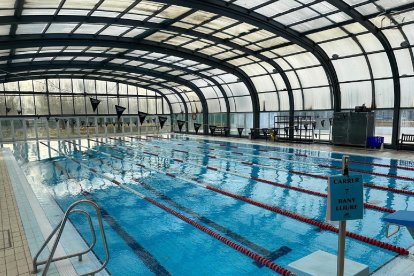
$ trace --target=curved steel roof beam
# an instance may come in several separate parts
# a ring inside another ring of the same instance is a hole
[[[139,61],[166,67],[177,70],[183,71],[189,74],[195,75],[201,78],[207,79],[213,83],[220,90],[223,95],[226,105],[226,112],[230,114],[230,106],[228,101],[228,97],[226,92],[218,81],[213,78],[198,72],[187,69],[188,68],[178,66],[173,64],[155,60],[139,57],[125,55],[121,58],[133,61]],[[66,51],[62,52],[53,52],[39,53],[35,55],[36,58],[51,57],[83,57],[95,57],[114,58],[118,58],[116,54],[99,53],[81,52],[71,52]],[[20,55],[15,55],[13,59],[25,59],[32,58],[35,56],[32,54],[22,54]],[[9,56],[0,57],[0,62],[8,60]]]
[[[53,78],[60,78],[64,77],[69,78],[79,78],[84,79],[99,80],[110,81],[114,82],[114,78],[106,78],[102,76],[108,76],[119,77],[119,75],[114,74],[106,73],[100,77],[78,76],[79,71],[70,71],[66,70],[66,71],[59,73],[58,72],[42,74],[39,75],[39,72],[36,72],[19,74],[19,76],[9,77],[6,79],[9,81],[15,81],[41,79],[45,79],[46,77]],[[146,79],[144,81],[152,83],[155,85],[160,86],[166,89],[171,91],[179,98],[182,103],[184,107],[185,120],[188,121],[189,115],[188,108],[185,100],[181,94],[176,90],[162,84],[157,83]],[[161,95],[165,98],[169,106],[171,114],[173,114],[173,110],[172,105],[168,98],[165,94],[158,90],[150,86],[147,86],[148,88]],[[136,83],[125,81],[119,81],[115,81],[119,83],[129,84],[138,87],[147,87],[143,85],[137,85]],[[98,72],[93,74],[99,74]]]
[[[237,76],[246,86],[250,94],[252,101],[253,113],[257,115],[254,119],[253,125],[259,127],[259,101],[257,91],[249,76],[243,71],[236,66],[223,63],[219,60],[203,54],[193,52],[189,50],[176,47],[169,45],[147,41],[138,43],[133,39],[116,37],[118,38],[104,36],[96,37],[89,35],[47,35],[20,35],[13,39],[8,36],[4,36],[0,37],[0,49],[11,49],[25,47],[72,46],[85,46],[110,47],[121,48],[153,52],[175,56],[194,61],[219,69]]]
[[[0,70],[12,73],[33,70],[34,67],[37,70],[42,69],[46,70],[53,69],[78,68],[89,69],[98,69],[111,70],[123,72],[139,74],[156,77],[162,79],[180,84],[189,88],[196,93],[199,98],[202,105],[203,113],[204,124],[208,126],[208,108],[206,100],[200,89],[192,83],[186,80],[180,79],[157,72],[146,69],[137,68],[132,66],[124,65],[108,65],[104,67],[100,67],[98,63],[93,64],[93,62],[33,62],[29,63],[20,63],[7,66],[0,66]]]
[[[40,75],[36,74],[26,74],[12,77],[8,78],[8,81],[16,81],[35,80],[39,80],[57,78],[74,78],[73,75],[49,74]],[[136,83],[125,81],[116,81],[116,82],[137,87],[144,88],[153,91],[158,94],[165,99],[170,109],[170,113],[172,114],[172,105],[170,101],[166,95],[162,92],[151,87],[147,85],[139,85],[139,87]],[[77,77],[83,79],[94,80],[109,81],[114,82],[113,78],[97,77]],[[38,92],[14,91],[18,94],[27,94],[32,95],[45,94],[47,93]],[[85,95],[92,96],[97,94],[87,94]],[[139,97],[137,96],[126,96],[129,97]],[[167,86],[166,88],[170,90]],[[175,91],[172,92],[176,93]]]
[[[205,11],[228,17],[243,22],[248,23],[259,28],[276,34],[302,47],[310,52],[318,59],[325,71],[330,84],[334,100],[334,110],[339,111],[341,107],[340,87],[336,71],[331,60],[327,55],[323,49],[310,39],[300,33],[277,22],[253,11],[221,0],[205,0],[201,1],[195,0],[153,0],[154,2],[182,6]]]
[[[146,21],[141,21],[119,18],[113,18],[92,16],[87,18],[87,23],[108,24],[116,24],[137,27],[141,27],[159,30],[167,30],[181,34],[185,34],[202,39],[207,39],[217,44],[222,44],[234,49],[242,51],[259,59],[269,63],[280,73],[287,87],[291,87],[290,82],[280,65],[273,60],[259,53],[248,48],[225,39],[222,39],[208,34],[170,25],[162,24]],[[86,21],[86,16],[64,15],[53,16],[39,15],[26,15],[19,18],[8,16],[0,17],[0,24],[34,23],[39,22],[68,23],[74,22],[74,23]]]

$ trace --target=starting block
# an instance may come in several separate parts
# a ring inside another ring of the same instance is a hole
[[[388,238],[396,234],[400,230],[401,226],[406,227],[413,238],[414,240],[414,211],[407,211],[401,210],[394,213],[390,214],[383,218],[384,221],[388,222],[386,233],[387,238]],[[393,225],[397,226],[397,228],[394,232],[390,233],[389,234],[389,229],[391,225]]]
[[[298,276],[328,276],[337,275],[337,256],[324,251],[319,250],[311,254],[289,264],[287,268],[293,273]],[[345,267],[344,276],[369,276],[369,270],[368,266],[356,262],[345,258]]]

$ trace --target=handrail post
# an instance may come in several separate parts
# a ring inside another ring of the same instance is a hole
[[[339,223],[338,251],[337,268],[337,275],[339,276],[343,276],[344,274],[345,251],[346,226],[346,220],[340,220]],[[343,156],[342,159],[342,175],[347,176],[349,176],[349,156]]]
[[[55,261],[71,258],[77,256],[79,261],[82,261],[82,255],[87,253],[91,251],[96,243],[96,238],[95,231],[90,214],[86,211],[78,209],[73,209],[77,206],[81,204],[85,204],[90,205],[94,208],[96,213],[104,249],[105,253],[105,260],[101,266],[101,267],[96,270],[82,275],[91,275],[95,274],[99,272],[105,268],[109,260],[109,251],[107,245],[107,241],[102,221],[102,215],[99,206],[94,202],[90,200],[79,200],[70,205],[66,211],[62,220],[53,230],[42,245],[40,249],[33,259],[33,273],[38,273],[38,266],[42,264],[46,264],[43,271],[42,275],[46,275],[51,263]],[[88,249],[84,251],[60,257],[53,258],[65,226],[70,214],[79,213],[84,215],[87,217],[91,232],[92,232],[92,242]],[[58,233],[54,242],[47,261],[43,261],[39,262],[37,260],[38,258],[52,238],[56,233],[57,231]]]

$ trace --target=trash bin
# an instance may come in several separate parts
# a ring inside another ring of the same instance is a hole
[[[380,149],[382,144],[384,143],[384,137],[378,136],[369,136],[367,139],[367,147],[369,148],[373,148]]]

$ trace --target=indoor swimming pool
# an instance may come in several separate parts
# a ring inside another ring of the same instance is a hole
[[[340,174],[342,153],[310,150],[202,139],[181,135],[164,137],[144,136],[132,136],[17,143],[11,146],[14,153],[41,204],[45,193],[52,196],[63,212],[75,201],[87,198],[98,203],[101,209],[111,257],[106,270],[115,275],[254,275],[287,274],[288,264],[319,250],[337,254],[337,223],[326,221],[327,176]],[[363,220],[347,221],[346,258],[368,265],[370,272],[374,272],[398,255],[405,255],[413,240],[405,228],[392,238],[385,238],[386,224],[381,218],[397,210],[414,210],[414,166],[412,162],[350,154],[350,174],[363,174],[365,208]],[[86,240],[90,239],[87,222],[82,217],[72,216],[71,221]],[[99,240],[94,252],[102,261],[105,253]]]

